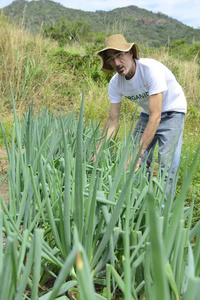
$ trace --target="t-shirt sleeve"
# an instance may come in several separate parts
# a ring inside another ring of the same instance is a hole
[[[156,63],[158,64],[153,67],[149,68],[148,67],[146,79],[147,77],[147,83],[149,91],[149,96],[155,94],[163,92],[167,90],[167,85],[165,75],[164,65],[163,67],[160,63]]]
[[[117,76],[113,76],[109,84],[108,91],[109,96],[111,104],[112,103],[118,103],[122,101],[122,94],[120,93],[120,89],[118,79],[117,81]]]

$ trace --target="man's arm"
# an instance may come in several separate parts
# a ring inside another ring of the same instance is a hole
[[[160,94],[155,94],[150,96],[149,99],[149,120],[142,136],[140,140],[139,145],[137,150],[139,151],[139,149],[142,145],[141,157],[143,155],[146,149],[147,149],[154,137],[161,119],[162,103],[162,93],[158,93]]]
[[[116,132],[116,131],[118,127],[120,114],[121,106],[121,102],[119,103],[111,103],[109,116],[105,125],[103,129],[102,135],[103,137],[106,133],[107,131],[106,140],[107,140],[110,138],[112,138]],[[102,139],[99,144],[97,149],[97,153],[100,151],[103,141]],[[94,162],[96,160],[96,156],[94,156],[93,158]]]
[[[142,147],[140,157],[136,166],[136,171],[139,168],[142,156],[150,144],[154,137],[161,119],[162,103],[162,93],[158,93],[158,94],[151,95],[149,98],[149,120],[142,136],[139,142],[138,148],[137,151],[137,153],[142,145]],[[129,161],[128,160],[126,167],[127,170],[129,163]]]

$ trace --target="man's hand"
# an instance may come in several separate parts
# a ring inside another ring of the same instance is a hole
[[[93,164],[96,162],[96,156],[95,154],[92,158]]]
[[[138,161],[135,168],[135,172],[139,169],[141,161],[141,157],[139,157]],[[132,153],[131,158],[128,159],[126,166],[126,170],[128,170],[129,165],[133,158],[133,154]]]
[[[141,162],[141,158],[140,156],[136,165],[135,172],[139,169]]]
[[[158,94],[151,95],[149,98],[149,120],[143,133],[138,146],[137,152],[140,151],[140,147],[142,146],[141,155],[140,155],[141,157],[152,141],[155,135],[161,119],[162,105],[162,93],[158,93]]]
[[[106,134],[106,140],[113,137],[116,132],[118,127],[120,114],[121,106],[121,102],[119,103],[111,103],[109,116],[103,130],[102,136],[105,136]],[[97,154],[98,154],[102,146],[103,140],[102,138],[97,148]],[[96,160],[96,155],[94,155],[92,159],[93,160],[93,164]]]

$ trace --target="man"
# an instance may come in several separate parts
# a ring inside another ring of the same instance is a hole
[[[169,186],[166,195],[168,195],[170,187],[174,183],[174,195],[176,183],[174,182],[180,159],[184,121],[187,105],[183,90],[170,70],[159,62],[153,59],[143,58],[139,58],[139,51],[138,46],[134,43],[127,43],[126,39],[120,34],[108,36],[105,41],[105,47],[98,54],[102,61],[102,70],[106,72],[117,72],[112,78],[110,82],[108,91],[111,104],[110,111],[107,121],[103,130],[103,135],[107,134],[107,138],[112,137],[117,129],[119,121],[122,97],[124,96],[142,107],[142,112],[134,131],[134,137],[140,140],[136,149],[133,150],[133,156],[141,149],[140,157],[136,167],[136,171],[142,163],[146,162],[147,171],[151,163],[154,149],[157,142],[159,146],[158,156],[161,163],[161,173],[168,163],[168,169],[166,175],[166,180],[170,175]],[[96,152],[100,150],[102,143],[101,141]],[[128,167],[129,161],[127,161],[127,169]],[[171,154],[169,159],[170,150]]]

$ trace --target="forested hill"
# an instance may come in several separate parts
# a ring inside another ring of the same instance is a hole
[[[55,2],[47,0],[28,1],[22,0],[17,0],[3,9],[3,14],[10,17],[18,22],[22,20],[27,28],[33,32],[40,30],[42,25],[48,23],[54,24],[60,20],[64,20],[70,24],[78,22],[85,24],[94,32],[106,32],[107,34],[119,32],[123,33],[126,37],[128,41],[135,41],[146,46],[152,46],[157,47],[166,45],[171,41],[175,39],[186,39],[188,43],[200,41],[200,29],[195,29],[184,24],[162,13],[155,13],[138,7],[133,5],[131,6],[121,8],[117,8],[111,11],[104,11],[88,12],[80,10],[67,8]]]

